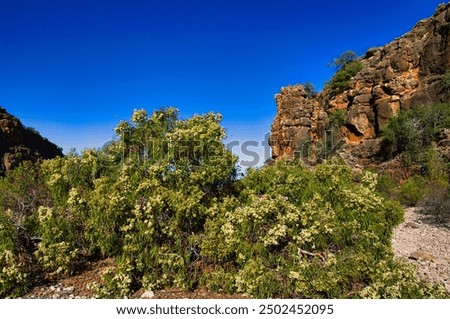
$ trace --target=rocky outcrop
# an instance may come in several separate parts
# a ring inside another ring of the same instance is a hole
[[[18,165],[21,161],[28,160],[47,159],[59,156],[63,156],[62,149],[41,136],[40,134],[33,129],[27,128],[21,123],[19,119],[9,114],[4,108],[0,107],[0,175],[4,172],[12,169]]]
[[[338,94],[326,89],[313,98],[301,85],[282,88],[280,93],[275,96],[277,107],[277,114],[272,126],[271,142],[273,158],[284,156],[291,156],[296,152],[303,152],[303,145],[308,141],[314,145],[326,137],[325,130],[332,114],[339,110],[345,110],[345,120],[339,132],[346,144],[346,156],[361,164],[369,164],[377,161],[381,146],[380,131],[389,118],[401,111],[420,105],[441,102],[448,102],[450,98],[450,84],[444,82],[445,74],[450,74],[450,4],[441,4],[431,18],[419,21],[411,31],[383,47],[370,49],[360,61],[363,66],[362,70],[352,78],[346,90]],[[442,144],[448,140],[444,138]]]
[[[271,141],[276,141],[276,143],[272,143],[272,152],[274,158],[284,155],[291,156],[301,148],[303,142],[320,138],[325,126],[328,117],[325,111],[323,110],[321,100],[308,97],[308,93],[301,85],[282,88],[281,93],[276,95],[275,98],[277,105],[277,116],[272,126]]]

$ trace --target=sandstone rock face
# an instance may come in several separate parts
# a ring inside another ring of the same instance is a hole
[[[301,85],[282,88],[280,93],[275,96],[277,107],[277,114],[272,126],[271,144],[274,158],[293,155],[306,141],[317,142],[323,138],[325,128],[331,114],[338,110],[346,110],[345,124],[341,128],[341,134],[345,141],[347,153],[357,157],[355,161],[361,164],[369,164],[376,161],[381,145],[379,141],[380,131],[389,118],[401,111],[417,106],[440,102],[448,102],[450,98],[449,90],[443,86],[443,75],[450,70],[450,4],[441,4],[431,18],[419,21],[411,31],[385,46],[368,50],[361,60],[363,69],[353,77],[345,91],[334,96],[326,89],[314,98],[309,97]],[[449,139],[443,138],[444,145]]]
[[[276,95],[275,98],[277,105],[277,116],[272,126],[271,145],[274,158],[284,155],[291,156],[301,148],[301,143],[317,137],[323,130],[324,125],[327,119],[326,113],[321,110],[321,102],[317,99],[309,98],[308,94],[302,86],[282,87],[281,93]]]
[[[62,149],[41,136],[37,132],[32,129],[24,127],[20,120],[6,112],[6,110],[0,107],[0,175],[5,171],[11,170],[24,160],[36,160],[40,158],[47,159],[59,156],[63,156]]]

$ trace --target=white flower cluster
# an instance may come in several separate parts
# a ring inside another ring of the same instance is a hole
[[[77,205],[81,205],[85,203],[85,201],[80,195],[77,189],[75,188],[71,188],[68,195],[67,203],[70,205],[76,206]]]
[[[142,124],[146,122],[148,118],[148,115],[145,109],[141,109],[139,110],[135,109],[132,115],[132,117],[131,119],[133,123],[138,124]]]
[[[73,264],[78,256],[79,250],[71,247],[68,243],[63,241],[64,242],[45,244],[47,243],[41,243],[36,253],[39,261],[45,269],[49,270],[49,275],[54,276],[58,276],[70,274],[73,268]]]
[[[379,196],[374,193],[371,189],[363,186],[359,186],[352,189],[346,189],[342,191],[342,195],[344,196],[345,200],[344,202],[346,207],[353,210],[356,210],[361,213],[367,213],[379,210],[383,204],[383,199]]]
[[[269,246],[274,246],[279,244],[279,240],[285,238],[287,234],[288,226],[284,225],[277,224],[269,230],[263,240],[264,246],[268,247]]]
[[[114,267],[110,267],[105,270],[101,277],[103,284],[95,283],[89,285],[89,289],[95,292],[98,297],[105,298],[123,298],[128,296],[131,290],[131,286],[133,281],[132,274],[133,268],[131,264],[127,262],[125,262],[115,269]]]
[[[23,283],[26,281],[27,276],[22,270],[17,262],[13,253],[11,250],[5,250],[0,252],[0,295],[2,294],[2,290],[7,290],[8,288],[12,288],[12,286]]]
[[[364,171],[363,175],[362,176],[361,183],[366,186],[366,187],[372,191],[375,191],[375,188],[378,182],[378,174],[367,171]]]
[[[53,208],[48,207],[44,206],[39,206],[38,211],[38,219],[40,223],[45,223],[49,221],[53,218],[54,218],[54,212]]]
[[[62,175],[59,173],[55,173],[51,175],[48,181],[48,184],[51,186],[56,184],[62,179]]]

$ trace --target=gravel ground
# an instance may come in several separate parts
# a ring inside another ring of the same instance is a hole
[[[439,282],[444,284],[447,290],[450,292],[450,225],[446,225],[436,222],[430,214],[424,214],[422,209],[416,207],[406,208],[405,221],[395,229],[392,242],[394,251],[397,256],[404,259],[417,266],[417,272],[419,277],[427,281]]]

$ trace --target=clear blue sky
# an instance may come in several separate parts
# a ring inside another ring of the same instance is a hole
[[[261,141],[270,128],[276,109],[273,97],[282,86],[309,81],[320,89],[333,72],[326,64],[348,48],[362,54],[370,47],[383,45],[410,30],[418,20],[431,16],[441,0],[319,1],[239,1],[109,0],[43,1],[0,0],[0,105],[67,151],[71,148],[99,147],[113,136],[113,127],[122,119],[129,119],[134,108],[145,108],[150,111],[161,106],[177,106],[183,117],[210,111],[221,112],[224,117],[223,123],[231,139]]]

